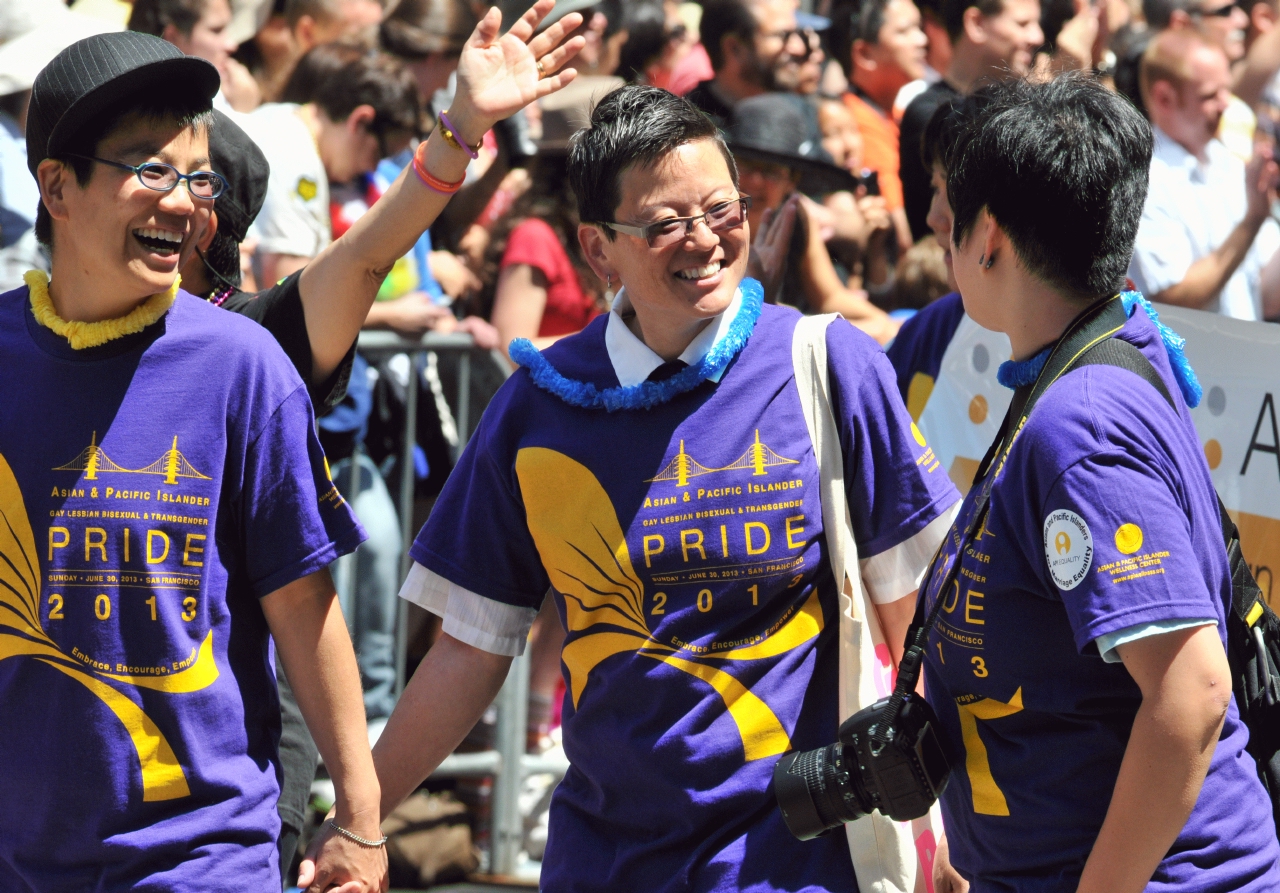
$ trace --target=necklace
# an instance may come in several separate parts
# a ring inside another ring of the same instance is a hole
[[[646,381],[630,386],[620,386],[601,390],[591,383],[570,379],[561,374],[528,339],[515,339],[510,346],[510,358],[526,369],[535,385],[574,406],[590,409],[604,409],[611,412],[623,409],[649,409],[665,404],[675,397],[692,389],[724,369],[737,355],[746,344],[760,315],[763,302],[763,288],[756,280],[748,278],[741,282],[742,304],[725,337],[698,362],[660,382]]]
[[[1032,384],[1036,381],[1052,350],[1052,344],[1035,355],[1026,359],[1018,361],[1010,359],[1000,364],[997,371],[997,379],[1000,384],[1012,390]]]
[[[1135,306],[1140,306],[1158,330],[1177,384],[1188,406],[1194,408],[1198,405],[1202,397],[1202,388],[1195,373],[1185,356],[1185,339],[1161,322],[1155,309],[1144,296],[1134,291],[1125,291],[1120,294],[1126,314],[1132,316]],[[1020,361],[1009,360],[1002,363],[997,370],[997,381],[1006,388],[1015,389],[1033,384],[1037,379],[1051,352],[1053,344],[1031,357]]]
[[[24,274],[24,282],[28,285],[32,312],[38,323],[67,340],[72,348],[77,350],[99,346],[108,342],[141,331],[162,317],[174,303],[180,282],[180,277],[175,277],[175,281],[168,291],[152,295],[124,316],[95,322],[67,321],[59,316],[49,295],[48,277],[43,271],[31,270]]]

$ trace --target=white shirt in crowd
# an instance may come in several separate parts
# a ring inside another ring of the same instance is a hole
[[[1129,274],[1138,290],[1151,297],[1183,280],[1192,264],[1218,249],[1246,214],[1245,163],[1229,151],[1218,139],[1211,140],[1206,150],[1207,162],[1203,164],[1156,127],[1148,196],[1142,215]],[[1261,270],[1280,245],[1280,228],[1268,218],[1245,257],[1219,294],[1201,309],[1237,319],[1256,320],[1263,318],[1259,282]]]
[[[328,182],[322,162],[310,131],[298,115],[298,104],[274,103],[261,106],[248,115],[237,120],[262,150],[270,165],[270,175],[265,201],[250,233],[258,239],[258,250],[263,253],[315,257],[331,240]]]

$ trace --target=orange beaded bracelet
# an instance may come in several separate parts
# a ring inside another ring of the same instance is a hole
[[[441,194],[452,195],[460,189],[465,180],[465,175],[454,183],[449,183],[434,176],[426,169],[425,156],[427,141],[423,140],[416,149],[413,158],[413,169],[423,184],[428,188]]]

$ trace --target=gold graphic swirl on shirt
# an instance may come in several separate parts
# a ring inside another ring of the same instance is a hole
[[[174,694],[197,691],[209,687],[220,675],[213,656],[212,630],[207,634],[191,664],[181,671],[161,676],[139,676],[111,673],[87,666],[62,650],[44,631],[40,615],[41,581],[38,552],[20,488],[7,460],[0,454],[0,661],[26,656],[56,669],[94,693],[121,722],[135,747],[141,769],[144,801],[153,802],[189,796],[190,792],[185,775],[172,748],[162,732],[139,705],[102,679],[108,679],[118,684]]]
[[[177,483],[177,478],[190,478],[204,480],[213,479],[197,471],[178,449],[178,437],[174,435],[171,448],[167,450],[154,462],[144,468],[131,469],[120,466],[110,459],[96,441],[96,431],[91,436],[91,443],[69,462],[51,470],[83,472],[85,480],[96,480],[100,472],[162,475],[164,483],[172,485]]]
[[[1005,795],[993,777],[986,747],[979,734],[978,721],[989,722],[1019,713],[1024,709],[1020,686],[1007,703],[991,698],[974,699],[966,697],[958,698],[957,703],[962,735],[966,753],[966,769],[970,782],[974,812],[978,814],[1000,816],[1009,816],[1010,812]]]
[[[523,448],[517,453],[516,470],[530,531],[552,584],[564,597],[569,638],[561,655],[570,676],[570,693],[576,708],[593,670],[603,661],[618,654],[639,654],[703,680],[720,696],[742,739],[746,761],[782,754],[791,748],[789,737],[771,708],[741,682],[709,662],[754,660],[781,655],[816,637],[823,629],[823,615],[815,590],[804,605],[758,643],[726,651],[694,654],[654,640],[646,622],[644,585],[633,567],[625,537],[610,497],[589,469],[559,452],[543,448]]]

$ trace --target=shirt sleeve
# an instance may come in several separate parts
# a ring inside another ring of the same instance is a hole
[[[1220,596],[1210,590],[1193,544],[1189,518],[1174,491],[1165,466],[1124,450],[1097,452],[1070,465],[1049,488],[1044,507],[1040,569],[1049,592],[1059,592],[1080,650],[1100,637],[1143,624],[1199,620],[1221,617]]]
[[[1167,208],[1162,208],[1154,192],[1144,209],[1136,239],[1129,275],[1137,288],[1150,298],[1183,281],[1193,261],[1193,247],[1185,224]]]
[[[367,538],[353,513],[332,482],[326,460],[315,433],[313,415],[305,389],[301,385],[284,400],[250,444],[246,453],[239,508],[245,555],[245,572],[257,597],[263,597],[300,578],[328,566],[337,558],[352,551]]]
[[[444,632],[465,643],[490,653],[514,657],[523,654],[532,624],[538,613],[534,608],[512,606],[479,595],[453,583],[415,562],[412,566],[399,596],[442,618]]]
[[[911,591],[947,528],[929,526],[960,499],[946,472],[908,415],[897,390],[893,368],[880,348],[847,323],[837,320],[827,328],[828,361],[834,409],[840,432],[849,507],[860,558],[864,562],[863,571],[873,601],[893,601]],[[875,563],[874,558],[910,541],[928,528],[930,532],[903,551]]]
[[[265,253],[309,257],[317,255],[330,241],[331,226],[329,216],[327,182],[323,171],[299,173],[273,169],[268,181],[268,187],[261,210],[253,225],[253,231],[258,239],[258,250]]]
[[[516,431],[520,426],[504,420],[512,408],[521,409],[520,386],[531,387],[519,372],[505,383],[484,413],[480,425],[450,475],[428,519],[409,550],[412,558],[426,569],[469,592],[512,607],[539,609],[550,584],[528,526],[516,474]],[[496,636],[506,635],[504,627],[485,630]]]
[[[1121,664],[1122,660],[1116,650],[1119,646],[1153,636],[1201,626],[1216,625],[1217,620],[1206,618],[1203,619],[1177,620],[1139,624],[1099,636],[1094,642],[1104,662]]]

